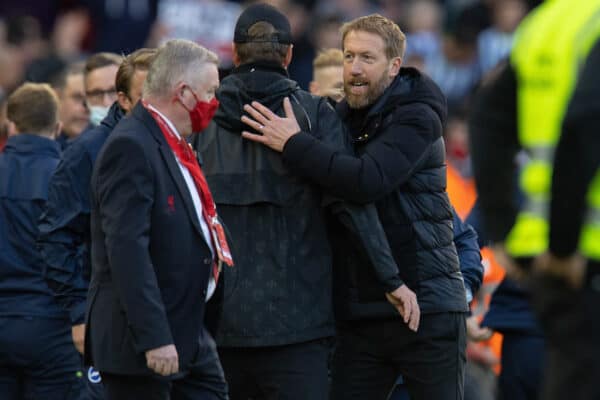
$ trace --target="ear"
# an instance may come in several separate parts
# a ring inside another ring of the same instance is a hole
[[[63,128],[63,124],[61,121],[57,121],[53,134],[53,138],[57,138],[60,134]]]
[[[237,47],[236,43],[232,43],[232,61],[235,67],[238,67],[241,63],[240,58],[237,51]]]
[[[293,45],[290,44],[286,53],[283,64],[283,67],[287,69],[292,60],[293,52]]]
[[[318,82],[313,80],[314,81],[310,81],[309,86],[309,91],[310,93],[315,95],[319,95],[319,90],[320,90]]]
[[[128,113],[132,110],[133,106],[132,102],[129,98],[124,92],[120,91],[117,94],[117,100],[121,109],[125,110],[126,113]]]
[[[396,57],[391,60],[390,70],[389,71],[389,75],[390,77],[394,77],[398,75],[399,74],[402,63],[402,58],[398,57]]]
[[[16,126],[12,121],[9,120],[5,120],[7,121],[7,130],[9,138],[11,136],[17,135],[19,133]]]

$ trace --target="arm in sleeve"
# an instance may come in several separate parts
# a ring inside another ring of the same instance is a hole
[[[514,160],[519,147],[517,128],[516,103],[516,80],[515,73],[510,66],[506,66],[500,73],[498,77],[483,87],[474,99],[472,112],[469,119],[470,145],[473,166],[482,218],[486,229],[487,236],[492,243],[503,241],[514,224],[518,210],[518,205],[514,194],[516,190],[514,176],[515,165]]]
[[[598,131],[600,126],[600,102],[598,98],[600,91],[600,79],[598,75],[600,68],[600,39],[595,45],[590,53],[580,76],[563,122],[562,132],[555,156],[551,197],[549,249],[554,255],[565,257],[571,255],[576,251],[587,207],[586,202],[586,195],[590,184],[600,165],[600,135]]]
[[[283,151],[284,162],[289,169],[296,174],[312,180],[334,195],[346,200],[363,204],[375,201],[396,188],[408,179],[428,153],[432,140],[428,136],[435,131],[430,117],[424,113],[403,117],[402,123],[393,123],[374,138],[372,143],[366,145],[366,152],[359,156],[350,155],[338,148],[322,143],[315,137],[305,132],[298,133],[288,140]]]
[[[398,268],[394,259],[376,209],[373,204],[361,205],[351,204],[335,198],[328,194],[324,196],[323,204],[328,206],[330,211],[337,217],[340,222],[362,245],[379,280],[387,292],[392,292],[403,284],[399,276]],[[323,99],[320,103],[318,125],[315,142],[318,145],[336,149],[337,154],[351,157],[351,148],[343,129],[343,124],[329,103]]]
[[[399,271],[395,261],[384,231],[379,219],[375,206],[371,204],[365,205],[355,205],[339,201],[331,204],[331,210],[336,216],[345,228],[349,230],[360,241],[380,283],[384,286],[386,292],[392,292],[405,283],[399,278]]]
[[[140,145],[129,138],[120,138],[107,144],[97,172],[96,189],[96,199],[102,229],[105,235],[105,244],[111,275],[134,337],[136,350],[142,352],[173,343],[171,332],[150,254],[151,213],[154,202],[154,179],[152,170]]]
[[[481,260],[481,256],[477,238],[477,234],[471,226],[463,222],[453,209],[454,242],[457,250],[461,270],[465,284],[465,288],[467,292],[467,299],[469,303],[472,299],[473,293],[477,292],[482,283],[484,270]]]
[[[63,158],[50,182],[47,202],[38,224],[39,233],[37,244],[45,264],[45,279],[60,305],[68,311],[73,325],[83,323],[84,319],[86,297],[91,269],[87,244],[90,230],[89,221],[90,208],[89,203],[89,187],[92,169],[92,163],[84,149],[74,144],[63,154]]]

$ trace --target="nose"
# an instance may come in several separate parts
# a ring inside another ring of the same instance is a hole
[[[358,58],[354,58],[356,59],[352,60],[351,67],[351,71],[352,75],[360,75],[362,71],[362,67]]]

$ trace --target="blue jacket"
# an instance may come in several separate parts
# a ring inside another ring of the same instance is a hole
[[[94,163],[100,150],[110,133],[124,114],[115,101],[106,118],[98,126],[85,131],[66,148],[56,171],[50,183],[47,202],[39,224],[40,235],[38,245],[46,263],[46,277],[47,283],[56,295],[58,301],[70,314],[72,324],[84,323],[85,303],[91,269],[89,252],[90,232],[90,182]]]
[[[31,134],[21,134],[9,138],[4,152],[0,154],[0,316],[17,315],[22,316],[67,317],[65,313],[55,300],[44,279],[43,272],[44,263],[36,247],[36,238],[38,234],[37,222],[47,197],[49,181],[60,159],[60,146],[54,140]]]
[[[478,236],[474,228],[461,220],[454,209],[453,211],[454,244],[457,250],[461,272],[463,276],[465,287],[467,294],[467,301],[470,302],[474,293],[478,291],[482,283],[484,270],[481,261],[481,256],[478,243]]]

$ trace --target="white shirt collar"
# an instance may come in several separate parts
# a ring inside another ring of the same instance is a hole
[[[153,111],[157,113],[161,118],[163,118],[171,130],[176,134],[177,138],[181,138],[180,134],[174,125],[170,120],[170,119],[166,117],[163,113],[149,103],[146,103],[149,108]]]

